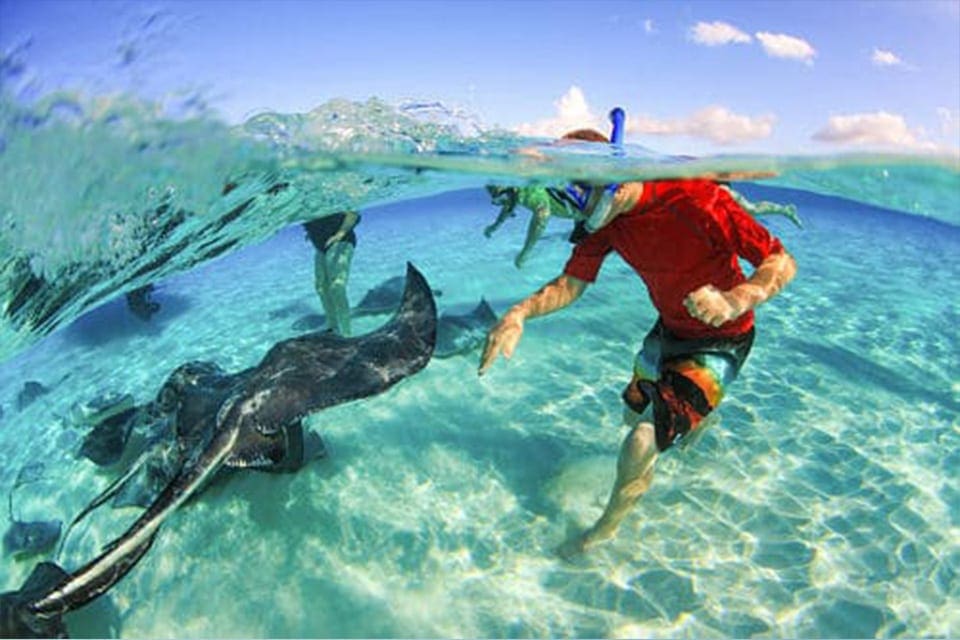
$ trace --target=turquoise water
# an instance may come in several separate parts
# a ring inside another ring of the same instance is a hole
[[[74,407],[105,393],[126,393],[147,402],[173,368],[188,360],[213,359],[229,372],[253,365],[304,316],[320,310],[312,285],[312,249],[295,223],[314,213],[361,205],[364,212],[349,288],[352,302],[412,261],[441,294],[439,310],[470,308],[485,296],[499,313],[558,273],[566,259],[568,222],[555,220],[524,270],[512,266],[527,224],[522,212],[489,240],[481,232],[497,213],[478,186],[490,181],[555,180],[568,175],[648,176],[697,168],[776,167],[784,172],[776,181],[738,185],[747,196],[797,204],[804,229],[777,217],[764,220],[798,259],[799,276],[783,294],[759,310],[755,350],[710,427],[695,443],[662,456],[653,486],[621,528],[619,538],[570,564],[557,558],[553,548],[599,515],[611,483],[622,428],[619,396],[640,340],[656,316],[634,274],[615,258],[574,308],[529,323],[516,357],[477,378],[477,354],[432,361],[425,370],[382,395],[317,413],[307,422],[325,438],[331,455],[290,476],[237,472],[174,514],[143,561],[99,602],[66,618],[73,635],[135,637],[748,637],[954,637],[960,629],[960,459],[960,298],[960,174],[951,162],[886,158],[716,158],[679,164],[635,148],[622,166],[585,151],[534,164],[508,153],[519,141],[497,133],[472,137],[372,104],[329,106],[308,118],[274,116],[256,123],[257,141],[205,118],[178,125],[132,113],[77,129],[66,121],[5,130],[2,194],[4,310],[24,282],[18,256],[48,285],[18,317],[4,317],[0,385],[0,486],[11,488],[21,467],[42,461],[42,479],[17,490],[14,510],[19,519],[70,519],[117,475],[124,464],[103,470],[75,455],[83,434]],[[74,532],[58,561],[75,569],[130,523],[137,510],[103,508]],[[152,281],[162,310],[147,323],[129,314],[119,293]],[[3,557],[0,590],[18,588],[37,560]],[[15,396],[30,379],[52,391],[18,411]],[[374,329],[384,317],[358,318],[355,332]],[[164,202],[185,214],[149,218]],[[168,235],[151,231],[177,219]],[[226,178],[238,187],[221,196]],[[282,180],[294,187],[269,193]]]
[[[960,225],[960,166],[956,157],[855,155],[832,157],[731,156],[699,158],[664,156],[637,145],[627,145],[622,156],[596,145],[550,147],[548,142],[480,128],[438,104],[410,103],[396,108],[375,99],[362,103],[332,100],[305,114],[264,113],[232,127],[203,111],[181,113],[168,104],[145,103],[128,97],[92,98],[62,92],[25,105],[7,95],[0,87],[0,359],[7,358],[108,299],[268,237],[291,223],[350,208],[358,209],[488,184],[565,184],[569,179],[622,180],[714,174],[745,170],[777,173],[767,184],[838,196]],[[517,149],[537,148],[545,157],[533,158]]]

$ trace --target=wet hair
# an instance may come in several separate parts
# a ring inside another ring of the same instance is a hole
[[[609,143],[610,141],[608,137],[595,129],[584,128],[571,131],[563,135],[561,139],[568,140],[575,140],[591,142],[596,142]]]
[[[514,215],[513,212],[518,202],[520,189],[516,187],[502,187],[491,185],[487,185],[486,189],[494,203],[501,207],[504,214]]]

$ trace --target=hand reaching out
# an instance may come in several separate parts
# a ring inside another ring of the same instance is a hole
[[[329,249],[332,245],[338,242],[342,241],[345,235],[342,231],[338,231],[331,235],[326,241],[324,245],[325,250]]]
[[[506,359],[511,357],[521,337],[523,330],[523,321],[516,315],[508,313],[503,316],[499,323],[490,330],[482,353],[478,374],[482,376],[501,352]]]
[[[742,315],[745,311],[730,292],[721,291],[709,283],[690,293],[684,300],[684,305],[691,316],[710,326],[717,327]]]

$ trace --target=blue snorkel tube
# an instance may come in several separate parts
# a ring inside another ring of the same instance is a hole
[[[623,148],[623,143],[625,119],[625,112],[621,107],[616,107],[610,111],[609,116],[612,126],[610,141],[614,148],[614,154],[619,156],[624,154]]]
[[[586,230],[591,233],[605,225],[612,206],[613,196],[619,187],[620,183],[614,183],[606,186],[592,213],[585,223]],[[624,156],[623,143],[625,124],[625,113],[622,108],[616,107],[610,111],[609,116],[612,126],[610,137],[610,143],[613,147],[613,155],[618,156]],[[578,203],[582,203],[580,209],[584,211],[592,191],[591,188],[580,192],[581,197],[577,197]]]

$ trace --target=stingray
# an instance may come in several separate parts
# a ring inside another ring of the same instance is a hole
[[[357,316],[385,314],[393,312],[399,305],[404,289],[404,277],[397,276],[388,279],[369,289],[356,306],[352,309],[351,314]],[[443,294],[438,290],[432,290],[434,296],[439,297]]]
[[[133,397],[127,394],[116,397],[102,396],[80,409],[85,415],[82,422],[94,425],[83,439],[78,455],[85,457],[98,465],[103,466],[114,464],[121,458],[137,419],[141,412],[139,408],[133,405]]]
[[[11,525],[3,536],[3,546],[4,554],[19,560],[28,557],[41,554],[51,550],[60,537],[62,524],[59,520],[41,521],[22,521],[15,517],[13,507],[13,496],[16,489],[25,484],[42,479],[43,464],[35,463],[21,469],[8,496],[8,515]]]
[[[291,317],[308,309],[308,306],[301,300],[297,300],[275,309],[266,314],[269,320],[283,320]]]
[[[379,394],[425,367],[433,353],[436,337],[436,310],[431,291],[422,275],[409,264],[403,301],[390,321],[374,332],[348,339],[329,332],[310,333],[276,343],[256,366],[233,376],[222,376],[207,367],[193,368],[186,373],[199,376],[213,374],[219,394],[205,394],[188,409],[195,415],[184,423],[194,431],[176,435],[186,451],[178,470],[154,501],[124,533],[107,545],[99,555],[75,571],[66,572],[49,563],[38,565],[20,590],[0,595],[0,636],[61,636],[67,633],[61,615],[85,605],[112,587],[135,566],[149,549],[163,522],[223,467],[273,469],[286,465],[290,459],[303,455],[302,417],[329,407]]]
[[[366,292],[357,305],[351,309],[351,316],[358,317],[392,313],[399,305],[404,291],[405,281],[404,276],[396,276],[383,281]],[[309,331],[322,329],[326,327],[326,315],[318,313],[309,313],[303,315],[291,324],[291,328],[296,331]],[[441,296],[440,290],[432,290],[433,296]]]
[[[38,381],[26,381],[18,394],[16,400],[17,411],[21,411],[31,404],[40,397],[48,393],[50,389]]]
[[[310,331],[323,329],[326,325],[326,319],[325,315],[316,313],[309,313],[302,316],[291,324],[291,328],[296,331]]]
[[[88,513],[109,499],[114,508],[134,506],[147,509],[182,466],[186,449],[181,441],[161,433],[153,437],[136,462],[120,477],[78,514],[68,527],[67,533]]]
[[[480,303],[469,313],[458,315],[445,312],[439,317],[437,329],[437,343],[434,356],[438,358],[447,358],[457,355],[467,353],[477,348],[485,341],[488,331],[497,321],[497,316],[489,304],[485,299],[481,299]]]
[[[90,512],[112,498],[114,507],[129,506],[149,507],[163,489],[176,475],[184,465],[190,453],[210,440],[216,425],[216,413],[230,394],[234,393],[248,380],[253,369],[230,375],[214,362],[192,361],[178,366],[162,385],[154,400],[143,406],[130,407],[98,424],[91,435],[116,418],[134,412],[131,422],[144,424],[149,435],[149,440],[137,460],[78,514],[68,527],[67,534]],[[286,460],[295,460],[297,451],[289,450]],[[295,463],[288,463],[289,468],[297,468]],[[81,454],[88,443],[85,439]]]
[[[404,280],[402,276],[397,276],[386,280],[369,289],[352,311],[354,315],[370,315],[388,313],[395,309],[399,303],[404,285]]]

